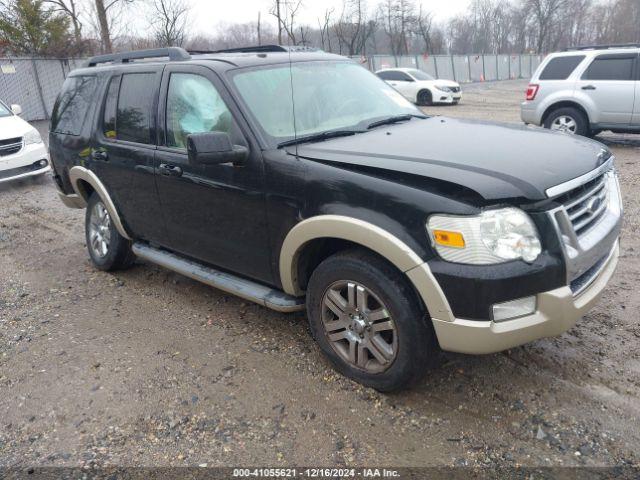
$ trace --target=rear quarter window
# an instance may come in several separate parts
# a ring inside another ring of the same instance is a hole
[[[97,81],[95,76],[75,76],[69,78],[64,82],[62,90],[53,111],[51,123],[51,131],[58,133],[77,136],[80,135],[90,106],[94,98]]]
[[[547,64],[539,76],[539,80],[566,80],[585,57],[584,55],[576,55],[574,56],[563,56],[552,58]]]

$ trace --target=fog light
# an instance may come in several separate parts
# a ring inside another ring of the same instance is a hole
[[[534,313],[536,309],[536,296],[532,296],[492,305],[492,316],[494,321],[501,321]]]
[[[38,161],[38,166],[41,168],[43,168],[47,166],[48,164],[47,160],[41,159],[43,160]]]

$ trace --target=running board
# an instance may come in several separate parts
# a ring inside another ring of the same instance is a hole
[[[291,296],[283,292],[237,276],[211,268],[195,261],[188,259],[161,249],[155,248],[143,243],[135,243],[132,247],[133,252],[139,257],[193,279],[199,281],[223,291],[280,312],[291,312],[304,310],[304,299]]]

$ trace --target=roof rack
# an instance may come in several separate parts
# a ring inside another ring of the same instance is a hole
[[[590,50],[602,50],[618,48],[640,48],[640,44],[636,43],[626,43],[622,44],[597,45],[588,45],[572,47],[565,49],[565,51]]]
[[[178,61],[189,60],[191,57],[187,51],[179,47],[167,47],[169,48],[164,48],[140,50],[120,53],[95,56],[88,60],[88,66],[93,67],[103,63],[128,63],[132,60],[155,58],[168,57],[170,61]]]
[[[319,50],[313,47],[303,46],[262,45],[261,45],[256,46],[250,46],[224,49],[206,53],[266,53],[289,52],[306,52],[317,51]]]

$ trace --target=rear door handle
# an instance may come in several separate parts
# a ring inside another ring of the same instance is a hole
[[[582,87],[583,90],[596,90],[596,87],[592,85],[587,85]]]
[[[108,153],[104,150],[93,150],[91,154],[92,159],[97,160],[104,161],[108,161]]]
[[[176,165],[168,164],[164,164],[164,163],[159,165],[159,169],[161,174],[165,176],[173,176],[178,177],[182,175],[183,171],[181,167]]]

